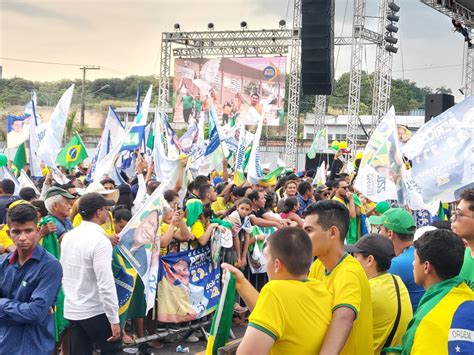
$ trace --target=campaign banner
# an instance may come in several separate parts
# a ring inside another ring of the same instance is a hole
[[[31,117],[22,116],[18,116],[8,115],[7,118],[7,148],[15,148],[25,142],[29,137],[29,129],[31,121]]]
[[[215,105],[219,121],[224,125],[233,125],[233,121],[244,122],[248,124],[258,124],[262,119],[264,125],[278,126],[282,124],[282,114],[284,110],[286,57],[282,56],[275,57],[241,58],[177,58],[175,61],[173,86],[175,107],[173,118],[175,122],[184,122],[190,124],[197,121],[200,113],[209,114],[211,105]]]
[[[363,156],[355,183],[355,188],[373,201],[378,202],[390,199],[397,199],[400,204],[404,203],[403,187],[401,171],[403,165],[397,132],[397,128],[395,120],[395,109],[392,107],[374,131],[363,153]]]
[[[440,199],[444,202],[455,201],[462,188],[473,182],[473,156],[472,152],[474,127],[474,95],[473,95],[429,121],[419,129],[402,149],[403,153],[412,161],[412,175],[421,190],[421,194],[425,203],[430,203]]]
[[[162,201],[163,187],[159,186],[146,202],[127,224],[119,234],[120,240],[117,246],[122,255],[125,257],[141,278],[145,287],[145,291],[147,310],[153,308],[156,292],[159,264],[160,238],[157,234],[159,223],[159,218],[162,214]]]
[[[221,289],[220,282],[221,274],[219,261],[214,262],[212,258],[210,245],[191,250],[165,255],[160,258],[160,267],[158,277],[158,321],[168,323],[178,323],[198,319],[209,314],[214,311],[218,303]]]

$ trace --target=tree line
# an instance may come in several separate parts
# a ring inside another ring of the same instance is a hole
[[[24,105],[30,98],[30,93],[33,88],[37,91],[38,106],[55,106],[63,92],[73,83],[76,87],[72,104],[79,105],[81,101],[82,80],[63,80],[52,82],[39,82],[16,77],[14,78],[0,80],[0,108],[8,111],[9,106]],[[124,78],[102,78],[85,82],[86,104],[88,108],[104,109],[108,106],[100,103],[109,102],[124,106],[133,106],[135,101],[137,86],[139,82],[141,86],[142,100],[150,83],[154,85],[155,95],[158,91],[158,78],[150,76],[131,76]],[[420,87],[414,82],[408,79],[393,79],[391,93],[391,102],[395,107],[397,113],[407,113],[411,110],[424,108],[425,95],[435,93],[445,93],[452,94],[451,89],[443,87],[433,89],[429,87]],[[329,98],[329,108],[342,114],[347,111],[348,96],[349,92],[350,73],[345,73],[335,81],[333,93]],[[360,114],[371,114],[373,94],[373,83],[374,75],[363,72],[361,84],[361,97]],[[300,112],[304,113],[313,111],[314,101],[314,96],[306,96],[302,95],[300,101]],[[288,76],[286,88],[288,93]]]

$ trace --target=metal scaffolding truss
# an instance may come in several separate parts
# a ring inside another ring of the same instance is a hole
[[[474,94],[474,46],[466,49],[465,65],[464,69],[465,77],[464,79],[465,83],[464,92],[466,98]],[[469,29],[471,38],[474,38],[474,26]]]
[[[376,127],[388,111],[390,103],[390,99],[392,75],[392,68],[393,58],[392,54],[385,50],[385,46],[387,43],[382,35],[382,41],[377,45],[376,52],[373,93],[371,132],[373,132]],[[389,1],[397,3],[395,0],[379,0],[379,7],[378,30],[381,34],[385,32],[385,26],[391,22],[386,19]]]
[[[453,1],[441,0],[420,0],[421,2],[434,9],[452,18],[460,19],[462,22],[468,26],[474,25],[474,12],[465,7],[457,2]]]
[[[468,29],[473,39],[474,34],[474,12],[455,1],[437,0],[420,0],[421,2],[434,9],[453,19],[459,19]],[[466,48],[466,55],[464,59],[464,92],[466,98],[474,93],[474,48]]]
[[[357,146],[357,133],[359,113],[361,85],[362,68],[363,40],[362,35],[365,24],[366,4],[366,0],[354,0],[353,31],[352,37],[353,37],[350,74],[349,96],[348,107],[347,143],[350,150],[349,159],[351,161],[353,160]]]
[[[297,140],[299,120],[299,110],[301,83],[301,43],[300,32],[302,20],[301,0],[294,0],[293,31],[291,42],[291,61],[289,87],[288,110],[287,129],[286,140],[285,163],[290,167],[297,167]]]
[[[315,96],[315,103],[314,110],[313,110],[315,118],[313,130],[313,138],[315,137],[317,132],[324,128],[325,124],[325,118],[327,103],[327,96],[323,95],[319,95]]]

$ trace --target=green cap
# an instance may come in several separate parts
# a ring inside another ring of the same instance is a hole
[[[409,212],[402,208],[391,208],[384,213],[380,216],[373,216],[369,217],[370,224],[377,225],[382,225],[389,230],[402,234],[413,235],[416,229],[415,221],[413,217]]]
[[[386,212],[386,211],[390,209],[390,205],[387,201],[383,201],[376,204],[375,211],[380,214],[382,214]]]

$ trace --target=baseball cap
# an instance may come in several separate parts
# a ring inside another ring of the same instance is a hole
[[[382,225],[389,230],[391,230],[397,233],[411,235],[415,233],[416,227],[415,221],[413,217],[409,212],[402,208],[391,208],[384,213],[380,216],[373,216],[369,217],[370,224],[377,225]]]
[[[99,193],[91,192],[92,193],[87,193],[80,198],[78,206],[78,211],[83,217],[102,208],[106,206],[114,206],[115,202],[112,200],[105,199],[105,197]]]
[[[60,195],[67,199],[75,199],[76,197],[71,194],[67,191],[61,188],[57,187],[52,187],[47,191],[45,200],[54,196]]]
[[[386,201],[382,201],[378,203],[377,202],[375,209],[376,212],[380,214],[382,214],[386,212],[386,211],[390,209],[390,204]]]
[[[321,185],[316,188],[316,193],[319,193],[325,191],[329,189],[328,186],[327,186],[324,184]]]
[[[355,245],[346,245],[345,247],[346,251],[353,253],[361,253],[361,252],[376,256],[385,259],[391,260],[395,255],[393,244],[391,240],[379,234],[371,233],[359,239]]]

